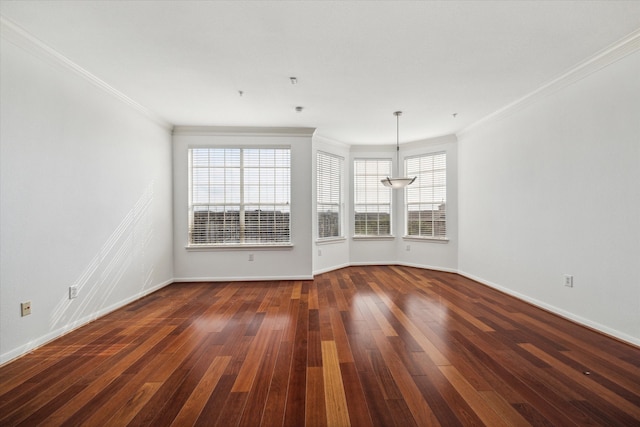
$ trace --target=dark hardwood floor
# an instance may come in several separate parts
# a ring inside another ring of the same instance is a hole
[[[281,426],[389,426],[472,425],[503,426],[539,425],[552,426],[640,426],[640,349],[598,334],[457,275],[405,267],[349,267],[317,276],[314,281],[296,281],[174,284],[95,321],[0,368],[0,425],[191,426]]]

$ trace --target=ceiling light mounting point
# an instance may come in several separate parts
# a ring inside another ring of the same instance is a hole
[[[290,81],[292,85],[296,85],[297,83],[298,82],[296,77],[290,77]]]
[[[304,107],[300,106],[296,106],[295,109],[296,112],[302,112]]]

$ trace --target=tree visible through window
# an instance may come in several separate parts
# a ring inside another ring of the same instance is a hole
[[[417,176],[416,181],[410,186],[406,188],[406,236],[424,237],[442,239],[446,239],[446,152],[412,157],[405,160],[407,176]]]
[[[194,246],[203,245],[246,244],[277,244],[290,243],[290,148],[191,148],[189,154],[189,244]]]
[[[342,229],[341,225],[342,221],[342,199],[341,195],[342,183],[343,158],[330,154],[318,151],[317,156],[317,205],[318,239],[342,236]]]
[[[379,180],[391,175],[392,164],[390,159],[355,159],[354,164],[354,200],[355,222],[354,235],[359,236],[391,236],[391,189],[382,185]]]

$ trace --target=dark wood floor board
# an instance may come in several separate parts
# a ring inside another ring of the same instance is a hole
[[[630,402],[636,407],[640,407],[640,385],[636,382],[621,380],[618,376],[606,374],[606,367],[602,372],[597,368],[602,365],[593,364],[587,365],[578,362],[574,359],[567,356],[567,352],[550,352],[543,349],[536,344],[537,351],[544,351],[545,357],[549,357],[556,362],[561,364],[568,369],[582,373],[583,375],[587,375],[590,380]],[[523,345],[528,343],[522,343],[523,350],[529,352]],[[620,386],[620,382],[627,383]]]
[[[278,354],[281,331],[271,329],[267,331],[265,350],[260,358],[257,362],[259,365],[250,387],[246,405],[240,420],[240,425],[249,426],[254,426],[262,420],[269,390],[273,377]]]
[[[475,338],[458,334],[457,339],[462,345],[494,375],[521,395],[527,405],[523,405],[523,410],[528,412],[530,407],[534,409],[529,412],[539,412],[540,416],[546,419],[553,425],[568,426],[579,425],[572,421],[563,411],[554,405],[554,399],[562,399],[552,391],[547,389],[545,385],[540,383],[536,376],[536,371],[530,371],[525,368],[520,370],[520,366],[507,363],[510,359],[504,359],[504,353],[492,351],[492,347],[483,340],[471,341]]]
[[[202,412],[205,405],[223,374],[226,367],[230,360],[230,356],[216,356],[199,379],[198,383],[186,401],[180,409],[180,411],[174,419],[171,425],[176,427],[194,425]]]
[[[374,283],[370,282],[370,285],[391,311],[403,327],[410,333],[420,346],[427,354],[436,365],[447,365],[450,363],[447,359],[419,330],[415,325],[390,298],[386,296],[380,286]]]
[[[207,425],[214,425],[217,427],[221,427],[238,426],[249,394],[245,392],[230,392],[220,412],[216,423]],[[255,421],[259,424],[259,419]]]
[[[103,335],[113,336],[112,331],[101,329],[99,334],[92,333],[76,341],[69,340],[67,335],[62,337],[67,344],[59,344],[57,340],[28,354],[28,357],[22,357],[10,364],[0,367],[0,406],[9,398],[14,398],[18,387],[25,389],[21,386],[30,381],[38,383],[32,380],[36,377],[46,377],[50,371],[55,375],[67,361],[78,360],[81,355],[94,352],[92,349]]]
[[[331,288],[333,292],[331,293],[333,300],[329,300],[329,302],[332,307],[336,307],[340,311],[349,311],[349,305],[345,296],[347,287],[344,283],[344,279],[340,276],[332,276],[330,282]]]
[[[414,375],[413,378],[423,397],[433,411],[436,417],[442,425],[453,427],[473,424],[480,425],[480,421],[470,408],[464,402],[463,405],[467,407],[460,412],[460,406],[450,403],[451,400],[447,401],[443,394],[448,394],[449,390],[441,390],[432,382],[428,376],[424,375]],[[462,398],[458,395],[458,401],[463,402]]]
[[[3,403],[0,407],[0,422],[11,424],[25,417],[38,412],[41,407],[58,395],[65,393],[66,389],[77,383],[80,377],[95,370],[108,357],[103,352],[111,345],[117,342],[119,338],[112,330],[111,333],[98,336],[92,341],[68,356],[64,356],[55,364],[40,372],[38,376],[44,378],[40,380],[36,377],[31,377],[25,382],[5,392],[2,396]],[[41,387],[44,392],[33,396],[33,390]],[[110,359],[113,360],[121,357],[124,353]],[[68,375],[68,372],[75,372],[75,375]],[[97,351],[95,346],[100,346]],[[103,337],[109,337],[106,341]],[[114,356],[114,352],[109,355]]]
[[[11,419],[21,419],[20,416],[27,416],[30,412],[35,410],[47,401],[55,396],[55,392],[52,394],[40,394],[37,399],[33,399],[33,395],[38,389],[39,385],[37,381],[29,381],[21,384],[3,394],[0,409],[0,423],[9,423]],[[53,375],[51,372],[47,378],[47,383],[43,389],[46,391],[60,380],[64,378],[64,374],[62,366],[70,366],[72,369],[77,368],[81,368],[82,364],[88,365],[89,361],[78,356],[68,356],[63,358],[64,362]],[[58,392],[64,390],[69,384],[65,384],[58,387]]]
[[[330,322],[332,333],[336,346],[339,363],[353,363],[354,359],[347,335],[342,320],[340,313],[336,308],[329,309],[330,315]]]
[[[77,422],[83,413],[93,417],[93,409],[96,406],[117,410],[117,407],[113,407],[119,402],[126,402],[126,396],[136,389],[131,388],[132,385],[138,385],[141,387],[148,382],[150,377],[148,374],[158,372],[164,372],[164,374],[157,379],[164,382],[170,370],[168,368],[173,360],[175,364],[184,363],[183,359],[176,357],[174,352],[166,352],[158,351],[156,352],[148,352],[144,355],[157,355],[158,357],[145,360],[143,364],[137,369],[129,370],[129,375],[133,378],[129,379],[124,375],[118,376],[108,387],[113,387],[118,384],[121,384],[121,392],[115,392],[105,393],[104,391],[94,394],[92,401],[88,402],[75,415]],[[175,347],[180,348],[179,341],[175,337],[171,335],[171,328],[163,328],[167,332],[164,338],[168,338]],[[150,346],[154,344],[156,340],[151,340],[145,345]],[[166,346],[161,348],[166,351]],[[199,342],[195,338],[193,342]],[[119,399],[115,397],[119,395]],[[111,372],[113,372],[113,365]]]
[[[305,425],[309,427],[320,427],[327,426],[326,406],[325,401],[324,378],[322,366],[311,366],[307,368],[306,379],[307,377],[306,390]]]
[[[421,426],[435,426],[440,425],[435,415],[429,405],[422,397],[420,391],[410,373],[404,365],[392,346],[388,341],[387,337],[380,332],[373,331],[374,338],[380,350],[383,359],[391,374],[392,378],[401,394],[402,398],[406,403],[416,423]]]
[[[331,325],[330,309],[335,306],[335,301],[333,297],[333,291],[329,285],[318,290],[318,301],[321,307],[326,308],[319,311],[319,317],[321,340],[324,341],[330,341],[334,339],[333,331]]]
[[[506,367],[525,382],[551,405],[559,409],[565,414],[570,416],[573,421],[579,422],[579,425],[593,425],[587,415],[572,404],[576,401],[589,399],[594,397],[593,393],[576,382],[572,381],[561,373],[554,370],[552,366],[545,368],[539,368],[522,361],[514,357],[509,357],[504,363]]]
[[[596,375],[600,375],[632,394],[633,398],[628,400],[635,399],[636,405],[640,406],[640,384],[637,377],[627,375],[623,369],[618,369],[616,365],[613,365],[599,358],[589,355],[582,351],[576,350],[562,352],[567,358],[584,367],[584,370]],[[570,361],[565,363],[572,364]]]
[[[205,374],[209,371],[212,364],[219,354],[219,346],[212,344],[212,335],[204,339],[204,344],[192,353],[180,366],[179,370],[174,371],[174,375],[182,375],[184,379],[172,392],[171,398],[163,399],[167,401],[157,413],[150,423],[152,425],[158,425],[162,422],[173,420],[181,411],[192,396]],[[161,394],[164,391],[160,388],[157,393]]]
[[[360,379],[354,362],[349,362],[345,363],[340,363],[340,369],[344,386],[347,405],[349,416],[352,426],[371,426],[372,422],[370,414],[369,406],[366,400]]]
[[[73,384],[57,394],[52,400],[47,400],[46,404],[31,412],[33,410],[25,406],[25,412],[20,413],[14,413],[12,418],[5,418],[0,425],[7,425],[28,426],[41,425],[49,419],[51,413],[62,406],[68,401],[84,391],[85,386],[81,384]],[[29,415],[25,419],[24,417],[25,413]],[[17,417],[16,415],[22,415]]]
[[[232,392],[250,392],[254,381],[261,365],[261,361],[266,358],[268,354],[275,353],[276,348],[275,339],[279,339],[280,332],[271,330],[268,326],[264,326],[251,341],[236,380]]]
[[[236,376],[234,375],[223,374],[210,395],[196,421],[195,426],[208,427],[215,425],[218,421],[227,401],[236,378]]]
[[[111,384],[113,380],[123,375],[130,377],[131,374],[127,374],[128,368],[144,355],[146,356],[155,343],[173,330],[173,327],[169,326],[161,329],[157,332],[146,342],[137,347],[133,348],[126,352],[122,352],[116,357],[102,363],[96,363],[99,361],[93,360],[96,364],[90,372],[83,376],[78,377],[77,384],[82,386],[82,392],[77,394],[47,415],[47,422],[51,425],[59,425],[80,410],[95,396]]]
[[[265,403],[265,408],[262,420],[262,425],[267,426],[279,426],[283,425],[286,402],[293,354],[293,345],[292,341],[281,341],[279,345],[274,369]]]
[[[617,426],[640,425],[640,349],[587,329],[459,275],[401,266],[349,267],[316,276],[315,280],[176,283],[94,321],[0,368],[0,425],[173,426],[384,426]]]
[[[521,313],[516,313],[512,315],[525,325],[546,335],[551,339],[555,340],[563,345],[564,349],[572,349],[576,348],[594,355],[603,360],[610,360],[615,359],[615,366],[625,370],[631,376],[637,378],[640,382],[640,357],[637,353],[638,349],[624,344],[624,350],[628,349],[629,359],[622,357],[616,357],[609,350],[619,344],[616,340],[609,339],[607,344],[595,344],[594,341],[600,341],[603,337],[599,334],[584,328],[578,326],[569,322],[571,328],[562,328],[569,329],[567,332],[550,326],[548,322],[539,320],[530,316],[526,316]],[[586,339],[582,339],[578,337],[578,331],[586,330],[590,333]]]
[[[374,377],[373,373],[369,371],[365,372],[359,371],[358,373],[367,405],[368,405],[369,415],[373,426],[393,426],[397,418],[392,412],[382,392],[381,386]]]
[[[449,380],[445,376],[438,365],[433,364],[423,352],[414,352],[410,354],[414,363],[419,365],[423,374],[414,377],[425,399],[433,406],[442,404],[444,400],[449,408],[450,412],[456,416],[457,420],[461,422],[465,425],[481,425],[482,422],[478,416],[471,408],[468,403]],[[449,425],[450,414],[443,409],[434,407],[434,412],[443,425]],[[438,396],[442,396],[442,401]],[[425,389],[428,385],[429,389]]]
[[[440,366],[438,367],[443,374],[465,401],[476,415],[480,418],[485,425],[492,426],[508,426],[507,422],[502,417],[483,397],[481,393],[474,389],[453,365],[448,366]]]
[[[585,375],[583,371],[572,366],[567,365],[541,350],[532,344],[521,344],[522,347],[551,365],[553,369],[557,371],[557,375],[563,375],[576,384],[581,386],[590,391],[595,395],[615,406],[636,419],[640,420],[640,406],[622,397],[613,390],[606,387],[600,384],[589,375]],[[637,387],[640,388],[640,383]]]
[[[293,352],[289,376],[289,382],[287,386],[287,390],[284,419],[283,425],[287,426],[297,426],[304,425],[306,417],[305,411],[306,401],[306,380],[308,353],[308,348],[307,344],[308,336],[308,303],[303,300],[298,300],[299,302],[296,318],[292,318],[291,321],[296,323],[294,340],[292,340]]]

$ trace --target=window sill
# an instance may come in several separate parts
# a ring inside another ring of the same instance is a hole
[[[449,238],[436,238],[430,237],[410,236],[403,236],[403,240],[417,241],[421,241],[433,243],[447,243],[449,242]]]
[[[394,240],[395,236],[392,235],[388,236],[352,236],[353,241],[373,241],[380,240],[378,241]]]
[[[333,237],[329,238],[317,239],[315,243],[318,245],[331,244],[340,243],[346,241],[346,237]]]
[[[234,250],[274,250],[293,249],[294,245],[292,244],[222,244],[218,245],[188,245],[184,248],[188,251]]]

